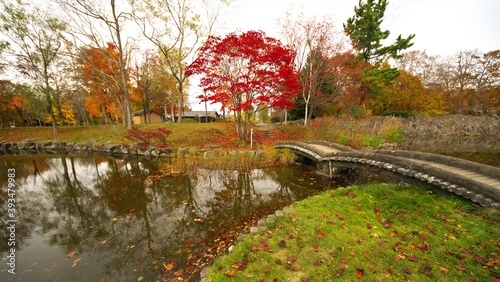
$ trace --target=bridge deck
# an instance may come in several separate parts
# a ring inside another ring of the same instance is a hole
[[[406,151],[400,154],[396,151],[358,151],[341,145],[318,141],[308,142],[282,142],[277,145],[278,148],[289,148],[298,153],[309,157],[319,162],[333,162],[347,166],[363,164],[374,166],[412,177],[473,200],[487,206],[493,206],[500,209],[500,168],[493,167],[450,157],[425,153]]]
[[[416,160],[412,159],[411,161],[432,166],[438,168],[446,170],[460,176],[465,177],[484,184],[495,188],[500,190],[500,180],[492,178],[488,176],[471,171],[443,164],[426,161]]]

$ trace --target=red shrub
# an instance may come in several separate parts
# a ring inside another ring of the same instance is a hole
[[[159,128],[155,131],[151,131],[141,130],[136,127],[134,127],[128,131],[125,137],[130,140],[134,141],[145,147],[151,145],[151,139],[155,139],[159,141],[165,148],[167,144],[166,138],[172,133],[169,129]]]

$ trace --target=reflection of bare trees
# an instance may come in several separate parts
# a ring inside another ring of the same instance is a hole
[[[158,169],[156,162],[144,160],[85,157],[62,157],[49,159],[37,159],[35,169],[32,159],[11,160],[8,164],[0,158],[0,172],[5,165],[19,167],[20,174],[19,179],[25,183],[19,193],[23,203],[23,214],[29,214],[33,219],[29,225],[27,219],[24,233],[18,236],[28,238],[36,231],[46,244],[62,247],[61,261],[66,261],[66,253],[74,255],[73,259],[90,257],[100,264],[82,264],[80,270],[88,274],[87,279],[98,279],[104,276],[118,279],[140,275],[146,280],[175,278],[174,271],[181,269],[185,270],[184,278],[190,278],[197,270],[195,261],[209,261],[224,247],[213,243],[224,233],[237,234],[250,223],[291,202],[298,195],[302,198],[306,189],[294,183],[297,172],[284,169],[268,169],[251,173],[240,171],[201,171],[195,176],[184,175],[164,178],[151,177]],[[167,270],[164,265],[175,261],[173,269]],[[30,275],[45,275],[39,269],[37,274],[35,269]],[[31,169],[23,171],[27,163]],[[214,255],[207,255],[211,247]],[[26,264],[38,263],[34,261]]]
[[[13,156],[7,155],[5,156],[0,156],[0,244],[0,249],[1,257],[5,258],[4,254],[12,247],[19,251],[27,240],[31,237],[31,233],[37,222],[38,215],[25,200],[24,196],[20,191],[24,185],[23,179],[29,175],[38,172],[37,165],[46,168],[48,167],[48,161],[41,162],[33,160],[26,156]],[[9,238],[10,232],[7,228],[7,218],[8,212],[7,199],[9,198],[8,191],[8,177],[7,173],[8,169],[14,169],[15,173],[16,187],[14,188],[15,194],[16,227],[15,234],[15,246],[10,246],[5,238]],[[24,162],[16,161],[21,158]],[[1,271],[5,265],[0,268]]]

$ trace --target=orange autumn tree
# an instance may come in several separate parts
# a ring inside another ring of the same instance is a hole
[[[12,83],[11,81],[5,80],[0,80],[0,128],[6,125],[15,124],[22,124],[23,120],[23,105],[27,103],[27,100],[18,93],[16,84]]]
[[[437,88],[426,88],[419,77],[411,74],[405,70],[401,70],[400,76],[395,79],[389,88],[387,99],[387,111],[402,110],[421,115],[439,115],[444,113],[446,103],[444,97],[444,90]]]
[[[114,44],[108,43],[107,48],[103,49],[91,47],[81,51],[81,60],[82,78],[88,92],[85,102],[85,106],[92,117],[101,119],[101,122],[108,123],[112,120],[118,123],[122,116],[124,105],[124,97],[120,88],[120,71],[118,57],[118,50]]]

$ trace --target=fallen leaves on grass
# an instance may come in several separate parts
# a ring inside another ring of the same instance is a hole
[[[362,268],[357,268],[356,275],[355,273],[356,278],[360,279],[364,277],[364,269]]]

